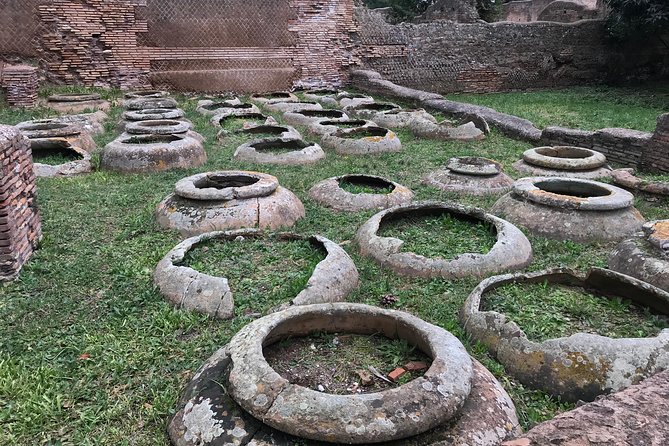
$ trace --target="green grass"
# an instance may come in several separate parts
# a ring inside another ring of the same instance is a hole
[[[181,391],[196,369],[248,321],[240,305],[235,311],[242,316],[226,321],[215,321],[198,314],[173,309],[154,288],[151,275],[158,261],[181,240],[177,233],[158,229],[154,219],[154,209],[182,177],[205,171],[246,169],[270,173],[302,199],[307,214],[292,230],[303,235],[320,234],[342,244],[354,260],[360,273],[360,287],[347,300],[376,305],[385,294],[398,297],[394,309],[405,310],[455,333],[475,357],[498,377],[514,399],[523,427],[528,427],[571,407],[518,384],[479,345],[470,343],[456,319],[462,304],[479,280],[471,278],[456,281],[413,279],[397,276],[359,255],[353,240],[356,231],[374,212],[335,213],[308,199],[308,189],[322,179],[352,173],[365,173],[384,176],[414,190],[418,199],[448,200],[489,209],[496,198],[465,197],[424,186],[420,180],[428,172],[443,166],[450,157],[472,155],[497,159],[514,178],[519,176],[510,166],[530,145],[493,133],[484,141],[469,143],[419,140],[406,131],[397,132],[405,148],[401,152],[376,156],[339,156],[327,150],[327,159],[310,166],[274,166],[238,162],[231,157],[237,147],[249,139],[235,134],[221,142],[216,139],[217,130],[206,118],[195,113],[196,100],[178,97],[197,131],[207,138],[208,163],[202,168],[142,175],[126,175],[101,171],[73,178],[40,179],[38,203],[42,217],[44,237],[39,248],[16,282],[0,285],[0,445],[168,445],[164,430]],[[529,270],[561,266],[580,268],[605,265],[613,244],[583,244],[553,241],[530,236],[536,254]],[[51,115],[48,110],[11,110],[0,106],[0,121],[12,124],[23,120]],[[669,207],[667,200],[651,202],[639,198],[637,205],[647,218],[666,217]],[[116,126],[121,110],[115,106],[106,125],[107,132],[95,138],[100,148],[116,137]],[[258,293],[248,308],[261,312],[273,305],[274,301],[260,302],[265,293]],[[269,264],[271,256],[257,250],[260,266]],[[585,115],[585,122],[592,127],[601,126],[598,122]],[[232,264],[225,276],[241,272]],[[118,97],[118,92],[105,92],[109,98]],[[465,235],[476,230],[468,224]],[[282,270],[274,275],[287,277]],[[303,271],[299,266],[289,272]],[[657,113],[651,106],[649,115]]]
[[[650,132],[654,131],[657,117],[661,114],[669,112],[669,83],[642,88],[608,87],[604,86],[590,87],[573,87],[560,90],[510,93],[470,94],[457,94],[447,95],[448,99],[492,107],[498,111],[515,115],[530,120],[539,128],[550,126],[559,126],[589,130],[614,127],[627,128]]]
[[[539,342],[549,339],[569,336],[576,333],[583,332],[616,338],[655,337],[661,329],[669,328],[666,318],[654,315],[628,301],[618,298],[610,299],[585,292],[582,288],[544,283],[535,284],[513,284],[505,285],[485,295],[483,307],[487,310],[494,310],[506,315],[523,329],[529,339]]]
[[[235,302],[235,311],[237,315],[265,313],[272,308],[289,301],[304,289],[317,264],[325,258],[325,253],[307,240],[282,240],[257,238],[245,238],[244,240],[234,241],[215,240],[198,246],[189,252],[183,264],[200,272],[215,276],[220,276],[228,278]]]

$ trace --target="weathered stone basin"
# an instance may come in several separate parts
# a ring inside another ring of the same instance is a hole
[[[548,176],[591,179],[597,179],[610,176],[610,170],[606,164],[606,158],[602,153],[586,148],[570,146],[546,146],[530,149],[524,152],[523,159],[515,163],[514,168],[520,172],[537,176]]]
[[[192,236],[208,232],[242,228],[276,229],[291,226],[305,215],[304,207],[299,199],[290,191],[280,186],[276,177],[264,173],[245,171],[219,171],[199,174],[182,179],[175,185],[175,191],[158,205],[156,212],[158,224],[162,227],[179,231],[183,236]]]
[[[456,192],[473,195],[490,195],[501,194],[509,191],[514,183],[513,179],[502,172],[502,166],[497,162],[488,158],[476,157],[459,157],[450,159],[445,168],[430,173],[423,179],[423,183],[448,192]]]
[[[91,152],[96,148],[96,144],[92,137],[83,127],[79,122],[54,119],[27,121],[15,125],[21,132],[25,136],[31,141],[31,144],[39,144],[49,139],[67,140],[73,146]]]
[[[394,132],[386,128],[375,126],[365,126],[356,128],[340,129],[332,133],[323,134],[321,140],[324,147],[332,149],[338,154],[343,155],[359,155],[376,154],[401,151],[402,147],[400,140]]]
[[[316,184],[310,189],[309,194],[311,199],[336,211],[354,212],[364,210],[380,210],[410,202],[414,195],[412,191],[399,184],[378,176],[355,174],[357,175],[345,175],[327,179]],[[388,193],[352,193],[342,188],[344,183],[360,186],[387,189]]]
[[[460,320],[466,331],[472,338],[486,346],[491,354],[504,366],[506,371],[527,386],[540,389],[565,401],[591,401],[600,394],[619,391],[669,366],[669,330],[664,330],[655,338],[623,338],[615,339],[587,333],[579,333],[568,337],[536,342],[529,340],[520,327],[498,312],[481,310],[481,300],[497,288],[510,283],[547,283],[575,286],[609,298],[619,297],[647,307],[661,314],[669,314],[669,294],[645,282],[606,269],[594,268],[584,275],[565,269],[557,269],[524,274],[509,274],[486,279],[477,286],[467,299],[460,315]]]
[[[522,178],[515,183],[511,192],[499,199],[490,212],[505,218],[514,223],[525,227],[535,234],[558,240],[571,240],[581,242],[620,240],[641,230],[644,220],[640,213],[633,206],[634,198],[632,194],[615,186],[584,179],[545,177]]]
[[[237,149],[233,157],[239,160],[260,163],[286,165],[302,165],[315,163],[325,158],[325,154],[322,148],[318,144],[309,142],[299,139],[259,139],[244,144]]]

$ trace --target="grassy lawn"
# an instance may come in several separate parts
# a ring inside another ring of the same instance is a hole
[[[204,168],[143,175],[125,175],[101,171],[71,179],[43,179],[38,182],[44,237],[39,249],[16,282],[0,285],[0,445],[167,445],[165,427],[180,392],[202,362],[227,341],[259,311],[265,311],[290,293],[291,283],[304,283],[299,270],[312,268],[319,259],[302,243],[289,243],[271,252],[256,244],[239,263],[228,258],[243,254],[236,248],[213,246],[194,252],[189,261],[211,271],[227,272],[238,301],[235,318],[228,321],[211,320],[201,315],[173,309],[157,292],[150,276],[161,257],[181,240],[177,233],[159,230],[152,215],[157,204],[172,191],[177,179],[206,170],[247,169],[270,173],[302,199],[307,215],[293,229],[302,235],[321,234],[343,245],[360,270],[361,285],[348,300],[377,306],[385,295],[398,299],[393,308],[405,310],[453,332],[501,381],[513,397],[524,429],[571,407],[516,382],[478,345],[471,345],[456,320],[459,309],[478,280],[473,278],[455,281],[412,279],[397,276],[360,257],[352,241],[356,231],[373,213],[335,213],[310,201],[307,191],[321,179],[351,173],[366,173],[383,176],[414,189],[418,199],[452,200],[489,209],[495,198],[475,198],[443,193],[421,184],[422,177],[454,156],[480,155],[499,160],[511,176],[520,177],[510,166],[530,145],[503,137],[494,131],[486,141],[472,143],[421,141],[405,131],[397,132],[404,146],[403,152],[376,156],[339,156],[328,150],[326,160],[309,167],[279,167],[238,162],[231,155],[245,139],[237,134],[219,142],[208,118],[195,114],[195,100],[177,97],[198,131],[206,137],[209,160]],[[598,89],[574,89],[564,92],[485,96],[520,106],[523,98],[529,98],[527,108],[546,115],[544,124],[570,124],[552,119],[563,114],[565,104],[578,102],[589,91],[600,115],[576,107],[580,127],[595,128],[611,125],[650,129],[659,110],[650,93],[639,94],[635,114],[636,123],[628,121],[627,106],[596,100],[607,95]],[[536,254],[530,270],[561,266],[580,268],[604,265],[613,244],[589,245],[530,237]],[[448,221],[435,221],[443,229],[436,245],[450,246],[467,235],[467,228]],[[46,110],[12,111],[0,107],[0,122],[9,124],[50,114]],[[669,202],[638,200],[637,206],[648,219],[667,217]],[[100,148],[113,139],[120,109],[113,108],[106,132],[97,139]],[[389,228],[415,235],[435,230],[419,224]],[[486,228],[471,228],[481,239],[473,246],[488,249]],[[278,266],[276,254],[295,260]],[[270,302],[263,302],[261,289],[274,294]],[[103,93],[110,99],[120,95],[115,91]],[[603,124],[603,115],[616,122]],[[449,227],[456,227],[449,240]]]
[[[669,112],[669,83],[650,87],[573,87],[559,90],[528,92],[477,94],[453,94],[446,96],[451,100],[489,106],[501,112],[512,114],[530,120],[540,129],[550,126],[559,126],[589,130],[614,127],[627,128],[650,132],[655,130],[657,115]]]

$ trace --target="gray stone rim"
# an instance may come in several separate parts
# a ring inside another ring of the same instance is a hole
[[[253,145],[267,141],[262,139],[257,139],[244,144],[237,148],[233,156],[237,159],[253,162],[271,164],[275,164],[298,165],[315,163],[325,158],[325,153],[321,147],[316,143],[312,142],[307,146],[302,149],[279,154],[274,154],[270,153],[266,154],[258,152]]]
[[[630,208],[634,202],[634,195],[616,186],[591,180],[572,178],[538,177],[530,177],[517,180],[513,187],[513,193],[523,198],[536,203],[552,207],[561,207],[569,209],[575,209],[593,211],[606,211]],[[584,185],[605,190],[610,194],[604,196],[583,198],[549,192],[543,190],[535,185],[541,183]]]
[[[169,97],[169,93],[165,91],[155,90],[148,90],[144,91],[133,91],[125,93],[125,99],[156,99]]]
[[[456,157],[449,160],[446,167],[453,172],[465,175],[484,176],[493,176],[502,173],[502,168],[500,163],[491,159],[482,157],[470,157],[467,156],[463,157]],[[471,159],[479,160],[485,163],[481,166],[473,167],[471,163],[463,162]]]
[[[15,127],[19,129],[23,135],[30,139],[45,138],[64,137],[80,135],[82,131],[78,125],[64,122],[59,120],[57,119],[44,119],[32,121],[27,121],[19,123]],[[47,129],[41,129],[37,127],[48,125],[54,126],[57,128]]]
[[[496,311],[482,311],[480,307],[483,296],[488,292],[508,283],[548,281],[592,288],[599,284],[608,285],[616,279],[621,285],[631,286],[655,298],[645,303],[658,308],[669,305],[669,293],[647,283],[627,275],[601,268],[593,268],[584,276],[566,268],[556,268],[537,272],[499,275],[488,278],[479,283],[466,300],[459,317],[466,333],[484,344],[492,355],[523,383],[543,390],[567,401],[592,400],[600,394],[621,390],[634,382],[632,376],[646,377],[669,366],[669,329],[663,330],[658,336],[650,338],[612,338],[586,333],[578,333],[567,337],[551,339],[540,342],[532,342],[517,324],[507,320],[506,316]],[[637,370],[642,365],[653,370],[644,373]],[[573,371],[573,377],[568,374],[571,366],[584,369]],[[630,297],[637,297],[635,292]]]
[[[363,174],[348,174],[326,179],[316,184],[310,189],[309,194],[312,199],[335,210],[341,211],[382,209],[411,201],[414,197],[414,193],[406,187],[391,180],[378,176]],[[364,177],[385,182],[393,186],[393,190],[387,194],[372,194],[368,193],[354,194],[343,189],[340,184],[340,181],[352,177]],[[351,203],[353,210],[344,204]]]
[[[127,110],[134,110],[153,109],[157,108],[170,109],[177,109],[178,105],[177,101],[170,97],[163,97],[159,98],[141,98],[129,99],[125,101],[124,105]]]
[[[190,131],[191,125],[183,121],[171,120],[164,119],[166,120],[146,120],[133,122],[129,122],[126,126],[126,131],[130,134],[157,134],[161,135],[180,134]]]
[[[179,119],[184,117],[184,112],[180,109],[147,109],[136,111],[128,111],[124,113],[124,119],[131,121],[160,120],[166,120]]]
[[[398,274],[413,277],[417,277],[454,279],[474,276],[478,277],[510,270],[519,269],[528,265],[532,259],[532,247],[526,236],[514,224],[479,209],[465,207],[455,203],[427,201],[393,207],[378,213],[365,222],[357,232],[356,240],[363,255],[371,257],[383,266],[386,266]],[[402,240],[390,237],[382,237],[377,234],[383,220],[394,214],[402,214],[426,210],[433,210],[465,216],[492,224],[497,229],[497,241],[487,254],[466,253],[449,260],[441,258],[428,258],[411,252],[401,252]]]
[[[275,428],[288,433],[295,433],[294,422],[289,414],[299,410],[302,419],[309,418],[314,423],[299,426],[298,436],[315,440],[323,440],[322,426],[328,426],[328,441],[361,444],[370,443],[370,435],[355,428],[360,426],[375,430],[371,437],[377,442],[403,438],[424,432],[456,416],[470,394],[473,371],[471,359],[459,340],[450,333],[407,313],[391,310],[385,310],[360,304],[339,304],[335,303],[292,307],[257,320],[242,328],[230,341],[228,348],[232,362],[229,391],[234,400],[247,412]],[[276,340],[275,333],[295,320],[312,317],[316,318],[307,329],[288,330],[291,335],[307,334],[319,329],[336,330],[346,324],[333,315],[356,313],[367,318],[371,327],[375,319],[382,318],[395,322],[395,334],[420,337],[433,361],[425,375],[398,388],[376,393],[357,395],[329,395],[291,384],[270,367],[263,355],[263,344]],[[436,402],[440,403],[416,409],[414,402]],[[356,420],[341,416],[354,408]],[[389,408],[385,397],[389,401],[399,401],[403,408],[394,403]],[[338,412],[337,416],[328,416],[328,412]],[[368,411],[360,411],[360,407],[369,407]],[[392,429],[385,423],[391,420]],[[427,411],[421,417],[416,414]],[[401,411],[405,416],[397,416]]]
[[[603,167],[606,163],[606,157],[601,153],[590,149],[573,146],[544,146],[527,150],[523,154],[523,160],[529,164],[551,169],[562,170],[590,170]],[[540,151],[556,151],[554,150],[567,149],[584,153],[589,155],[587,157],[579,158],[563,158],[551,156],[540,153]]]
[[[175,186],[175,193],[184,198],[196,200],[215,200],[226,201],[236,199],[246,199],[270,195],[278,188],[279,184],[278,179],[271,175],[263,173],[247,171],[217,171],[198,174],[185,178],[177,182]],[[196,183],[211,176],[241,176],[259,180],[250,186],[231,187],[222,189],[210,188],[200,188],[196,187]]]
[[[87,94],[57,94],[49,96],[47,100],[50,102],[88,102],[97,101],[101,100],[101,94],[89,93],[91,94],[85,93]]]

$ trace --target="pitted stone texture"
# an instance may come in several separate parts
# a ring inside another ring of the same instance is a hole
[[[345,175],[327,179],[316,184],[309,191],[310,198],[315,201],[336,211],[354,212],[364,210],[380,210],[406,203],[411,202],[414,196],[413,192],[404,186],[381,177],[368,175]],[[361,193],[355,194],[347,191],[341,187],[341,182],[349,182],[353,184],[374,185],[382,187],[392,187],[392,191],[386,194]]]
[[[134,91],[126,92],[124,95],[126,99],[155,99],[166,98],[170,96],[169,92],[157,90],[144,90],[142,91]]]
[[[69,125],[74,125],[78,126],[85,132],[92,136],[101,134],[105,132],[103,124],[109,116],[103,111],[98,111],[94,113],[69,115],[63,115],[51,118],[39,119],[27,122],[37,124],[42,124],[63,123]]]
[[[365,104],[371,104],[375,103],[374,98],[370,96],[362,94],[358,94],[346,92],[342,92],[337,95],[337,99],[341,107],[356,107]]]
[[[342,106],[344,111],[350,116],[360,119],[373,120],[375,115],[381,112],[397,111],[398,112],[403,110],[399,105],[392,103],[382,103],[372,102],[370,103],[364,102],[354,105]]]
[[[288,92],[271,92],[273,93],[258,94],[254,94],[250,97],[251,101],[261,104],[271,104],[281,102],[298,102],[300,101],[298,97],[292,93]]]
[[[340,303],[295,307],[265,317],[249,324],[230,340],[228,350],[232,362],[228,391],[235,401],[246,411],[270,426],[299,437],[320,441],[366,444],[405,438],[424,432],[454,418],[463,405],[471,390],[472,366],[471,360],[459,340],[446,331],[405,313],[357,304]],[[392,339],[404,339],[432,356],[433,362],[425,375],[397,388],[377,393],[357,395],[334,395],[322,393],[289,383],[268,365],[263,356],[263,346],[290,336],[299,336],[322,330],[337,332],[364,334],[380,333]]]
[[[91,135],[86,131],[80,121],[75,119],[67,120],[60,120],[56,118],[54,119],[28,121],[22,122],[16,125],[23,135],[27,137],[31,142],[31,144],[39,144],[50,138],[65,139],[72,145],[80,148],[90,153],[96,148],[96,144]]]
[[[376,214],[359,229],[356,238],[362,254],[371,257],[380,264],[400,275],[414,277],[454,279],[474,276],[481,277],[499,272],[520,269],[528,265],[532,258],[532,249],[529,241],[517,227],[502,219],[478,209],[465,207],[452,203],[426,201],[392,208]],[[458,216],[471,220],[483,221],[495,227],[498,240],[487,254],[464,253],[449,260],[441,258],[429,258],[410,252],[400,252],[404,241],[390,237],[380,237],[377,233],[384,220],[413,215],[450,214],[457,218]]]
[[[430,120],[422,119],[414,119],[409,126],[414,135],[421,138],[443,140],[449,140],[468,141],[485,139],[485,131],[478,128],[475,123],[470,121],[458,126],[454,126],[448,121],[444,121],[440,123],[436,123]]]
[[[333,149],[337,154],[344,155],[357,155],[378,154],[391,152],[399,152],[402,148],[401,142],[395,133],[391,130],[381,127],[371,126],[346,129],[340,129],[332,133],[323,134],[321,138],[322,144],[327,148]]]
[[[258,135],[272,135],[271,137],[287,140],[293,140],[302,138],[301,134],[294,128],[290,126],[286,126],[275,124],[265,124],[263,125],[246,125],[241,129],[234,133],[239,134],[246,135],[251,137],[258,138]]]
[[[126,172],[141,172],[162,171],[172,169],[199,167],[206,162],[207,157],[201,142],[187,135],[123,135],[110,143],[104,148],[101,159],[101,165],[103,169]]]
[[[620,240],[641,230],[644,219],[633,205],[634,197],[626,191],[614,186],[589,180],[568,178],[535,177],[520,179],[515,183],[511,192],[498,200],[492,208],[492,212],[528,229],[535,234],[554,239],[584,242]]]
[[[300,110],[293,112],[284,113],[283,120],[290,125],[296,125],[307,126],[317,121],[325,119],[334,121],[341,120],[348,120],[348,116],[343,112],[339,110],[326,109],[324,110]]]
[[[354,128],[377,127],[376,123],[367,120],[347,119],[332,119],[325,118],[312,122],[307,128],[307,133],[315,135],[322,135],[335,133],[339,130],[347,128]]]
[[[309,90],[304,92],[303,96],[306,100],[318,102],[325,106],[333,107],[337,107],[339,103],[337,99],[337,95],[341,92],[335,90],[320,89],[322,90]]]
[[[147,97],[145,98],[139,98],[129,99],[124,101],[123,105],[127,110],[160,109],[174,109],[178,108],[178,103],[174,99],[170,97],[166,97],[156,98]]]
[[[145,121],[129,122],[126,126],[126,131],[130,134],[157,134],[161,135],[180,134],[186,133],[192,129],[192,124],[186,122],[174,120],[143,120]]]
[[[243,103],[237,99],[232,100],[225,100],[221,101],[205,100],[198,101],[198,105],[196,111],[201,114],[207,116],[214,116],[223,114],[232,115],[240,115],[252,113],[260,113],[260,109],[256,105],[248,103]]]
[[[552,420],[539,424],[520,437],[503,443],[502,446],[541,446],[545,445],[570,446],[663,446],[669,443],[669,371],[664,371],[618,393],[600,398],[594,402],[583,405],[573,410],[558,415]]]
[[[611,171],[611,176],[615,184],[623,187],[651,194],[669,196],[669,182],[653,181],[642,179],[634,175],[634,169],[630,168],[618,169]]]
[[[527,386],[540,389],[565,401],[590,401],[604,393],[619,391],[669,366],[669,330],[663,330],[657,337],[614,339],[592,334],[580,333],[568,337],[547,340],[539,343],[529,340],[520,327],[500,313],[480,310],[481,300],[489,298],[496,288],[511,283],[552,283],[583,287],[603,296],[624,298],[663,314],[669,314],[669,294],[644,282],[609,270],[594,268],[584,276],[565,269],[559,269],[523,274],[510,274],[488,278],[481,282],[468,297],[460,315],[460,320],[469,335],[486,346],[491,354],[504,366],[506,371]]]
[[[666,291],[669,291],[669,220],[648,222],[643,226],[644,232],[622,242],[614,249],[609,258],[608,264],[610,269],[640,279]]]
[[[196,373],[193,379],[184,390],[177,407],[178,411],[170,420],[168,426],[169,437],[175,446],[217,446],[229,444],[237,444],[251,446],[293,446],[303,440],[278,431],[268,426],[264,426],[236,404],[227,391],[230,361],[226,346],[214,354]],[[455,422],[447,421],[424,434],[401,440],[376,443],[380,446],[436,446],[457,445],[480,446],[498,446],[501,441],[520,434],[519,424],[513,403],[501,385],[488,370],[473,359],[472,389]],[[310,446],[344,446],[316,441],[309,441]],[[214,438],[204,441],[205,436]],[[232,437],[234,431],[238,436]]]
[[[549,176],[588,179],[597,179],[609,177],[612,170],[606,165],[606,158],[602,153],[586,148],[567,146],[548,146],[530,149],[524,152],[522,159],[512,165],[517,171],[535,176]]]
[[[33,168],[37,177],[49,178],[60,177],[68,177],[92,172],[91,156],[88,152],[73,146],[65,139],[59,140],[56,138],[45,140],[43,144],[33,145],[33,156],[41,150],[51,150],[72,152],[81,158],[79,159],[58,165],[49,165],[33,161]]]
[[[285,113],[298,111],[313,110],[322,110],[323,108],[321,104],[316,102],[275,102],[263,104],[263,108],[271,112],[280,113]]]
[[[502,166],[494,160],[477,157],[460,157],[451,159],[445,168],[430,173],[423,178],[423,183],[448,192],[457,192],[472,195],[494,195],[508,192],[514,184],[514,180],[502,172]]]
[[[185,116],[183,110],[179,109],[146,109],[135,111],[125,111],[122,118],[127,121],[135,121],[158,120],[181,120]]]
[[[87,110],[98,111],[106,111],[110,109],[110,104],[107,100],[102,100],[99,94],[85,94],[60,94],[49,96],[46,102],[46,107],[54,110],[60,113],[81,113]]]
[[[289,227],[305,215],[304,207],[299,199],[289,190],[279,186],[278,181],[275,177],[263,173],[244,171],[222,171],[194,175],[178,182],[174,192],[158,205],[156,212],[158,224],[162,227],[179,231],[182,236],[191,236],[208,232],[244,228],[277,229],[283,227]]]
[[[170,251],[159,263],[154,273],[154,281],[163,295],[176,307],[203,313],[215,318],[226,319],[232,317],[234,312],[233,296],[227,278],[210,276],[198,272],[192,268],[181,265],[187,253],[198,245],[211,240],[220,239],[233,243],[241,243],[234,240],[239,237],[250,238],[266,238],[268,242],[287,240],[308,240],[315,248],[326,251],[326,257],[317,264],[305,288],[287,305],[306,305],[318,303],[331,303],[343,301],[358,285],[359,275],[352,260],[341,247],[327,239],[317,235],[309,238],[283,233],[266,237],[262,231],[254,229],[242,229],[222,232],[211,232],[187,239]]]
[[[291,165],[303,165],[315,163],[325,158],[325,152],[318,144],[304,141],[300,139],[259,139],[244,144],[237,149],[234,154],[234,158],[243,161],[266,164]],[[280,150],[273,154],[272,150]],[[293,149],[289,151],[284,151],[287,149]]]
[[[390,128],[405,128],[409,127],[417,120],[425,120],[430,122],[437,123],[436,119],[429,113],[422,109],[416,109],[414,110],[396,110],[382,111],[375,114],[370,119],[377,123],[380,126]]]

